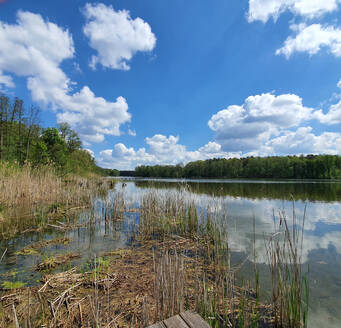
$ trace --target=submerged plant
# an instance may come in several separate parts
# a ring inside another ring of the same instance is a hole
[[[15,255],[39,255],[39,252],[37,250],[33,248],[28,247],[26,248],[25,248],[19,251],[15,252]]]
[[[26,283],[18,281],[13,282],[9,281],[5,281],[2,283],[2,287],[5,289],[18,289],[23,287],[27,284]]]

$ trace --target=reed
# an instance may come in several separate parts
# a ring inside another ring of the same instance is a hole
[[[2,207],[27,206],[40,206],[43,204],[62,204],[67,206],[74,205],[79,205],[89,203],[90,199],[101,191],[101,189],[106,188],[104,181],[96,177],[83,178],[76,176],[66,176],[62,177],[57,174],[55,168],[51,165],[35,167],[28,163],[21,166],[15,163],[0,162],[0,203]]]
[[[291,228],[284,212],[280,213],[278,230],[267,244],[267,249],[272,279],[272,298],[268,304],[260,303],[260,279],[256,263],[255,240],[254,244],[254,279],[237,284],[239,270],[244,263],[233,268],[230,263],[227,222],[228,214],[222,203],[218,199],[205,208],[196,204],[188,195],[185,190],[160,194],[152,190],[143,195],[142,201],[140,234],[145,238],[155,238],[161,240],[166,240],[175,236],[182,238],[190,238],[197,242],[196,252],[194,256],[194,262],[198,264],[195,269],[195,309],[215,327],[231,326],[236,327],[256,327],[269,324],[273,316],[275,327],[305,327],[307,323],[308,307],[308,280],[302,275],[301,253],[303,240],[304,220],[299,231],[294,209]],[[178,275],[175,280],[164,276],[161,280],[159,269],[156,270],[157,281],[164,281],[164,290],[170,290],[187,284],[178,280],[186,274]],[[167,256],[168,262],[163,264],[167,273],[177,272],[177,263],[169,260]],[[159,309],[172,308],[168,302],[170,297],[158,297]],[[191,291],[186,289],[178,296],[190,295]],[[179,299],[176,304],[184,304],[185,299]],[[166,285],[173,283],[173,287]]]
[[[184,189],[177,192],[168,192],[164,194],[160,194],[152,190],[142,196],[141,202],[141,219],[139,229],[140,235],[146,238],[154,237],[161,239],[165,239],[175,234],[176,235],[184,236],[197,235],[199,228],[199,215],[195,204]]]
[[[261,305],[255,292],[253,292],[249,282],[242,286],[237,286],[235,277],[240,267],[231,267],[228,239],[228,231],[226,225],[228,218],[227,212],[222,201],[217,199],[205,207],[197,204],[186,188],[175,192],[158,193],[153,190],[148,191],[142,196],[141,205],[141,217],[139,229],[139,238],[146,239],[150,238],[165,241],[171,238],[190,238],[195,244],[195,248],[191,250],[191,256],[192,270],[190,275],[182,270],[187,270],[177,262],[182,258],[176,251],[166,251],[156,263],[155,274],[155,286],[156,310],[160,315],[160,319],[177,313],[190,304],[197,311],[210,322],[212,327],[224,327],[230,324],[236,327],[254,325],[261,316],[259,312]],[[188,257],[184,263],[188,265]]]
[[[307,320],[309,304],[309,288],[307,276],[302,273],[302,252],[304,232],[305,211],[300,224],[297,219],[294,204],[293,206],[292,222],[290,227],[288,217],[284,211],[279,212],[279,225],[276,233],[270,239],[267,246],[267,252],[269,260],[269,264],[272,280],[272,303],[275,320],[275,327],[288,327],[293,328],[302,326],[307,327]]]
[[[183,255],[178,253],[176,249],[174,252],[167,250],[160,254],[156,259],[154,255],[154,270],[155,274],[154,293],[156,306],[155,307],[155,317],[161,320],[168,318],[183,311],[184,307],[184,282],[186,278],[185,276],[184,257]]]

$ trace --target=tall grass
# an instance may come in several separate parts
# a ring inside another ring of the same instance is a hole
[[[185,189],[178,192],[173,191],[162,194],[152,190],[143,195],[141,201],[141,220],[139,230],[142,237],[151,237],[153,236],[160,239],[164,239],[173,235],[186,236],[195,236],[199,233],[200,225],[204,219],[203,213],[198,212],[198,210],[193,199],[189,195]]]
[[[22,166],[15,163],[0,162],[0,204],[5,207],[11,207],[21,205],[36,205],[56,203],[62,203],[66,205],[79,205],[89,201],[93,195],[95,190],[103,183],[96,179],[86,179],[75,176],[61,177],[57,175],[53,166],[49,165],[34,167],[28,163]]]
[[[305,210],[300,227],[296,217],[295,208],[293,206],[292,223],[290,227],[286,213],[282,210],[279,214],[279,225],[278,230],[270,239],[267,245],[267,251],[272,279],[272,302],[275,319],[275,327],[288,327],[292,328],[304,326],[307,327],[307,321],[309,301],[309,289],[307,276],[302,274],[302,253],[305,217]]]

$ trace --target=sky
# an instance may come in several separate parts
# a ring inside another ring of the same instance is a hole
[[[120,169],[132,169],[138,165],[176,164],[211,158],[312,154],[341,154],[341,0],[104,0],[97,2],[78,0],[0,0],[0,90],[5,94],[22,98],[27,108],[32,105],[41,107],[40,122],[43,127],[55,126],[66,121],[80,136],[84,146],[95,158],[98,164],[104,167]]]

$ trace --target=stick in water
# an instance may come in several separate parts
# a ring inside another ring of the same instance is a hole
[[[2,258],[1,256],[0,263],[1,263],[3,258],[5,255],[7,251],[7,247],[3,253]]]

